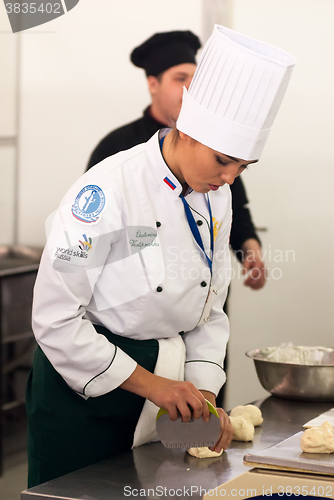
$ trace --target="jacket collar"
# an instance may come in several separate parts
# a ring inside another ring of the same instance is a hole
[[[146,143],[146,153],[154,175],[158,183],[162,185],[164,189],[168,190],[173,196],[179,197],[182,191],[183,187],[179,181],[170,169],[166,163],[163,157],[160,149],[159,140],[170,132],[171,129],[165,128],[155,133],[153,137]]]

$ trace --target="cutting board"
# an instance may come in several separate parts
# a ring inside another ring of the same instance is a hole
[[[244,465],[284,470],[308,472],[313,472],[330,475],[334,475],[334,454],[313,454],[302,452],[300,445],[300,439],[303,433],[302,431],[273,446],[255,453],[249,453],[244,456]]]

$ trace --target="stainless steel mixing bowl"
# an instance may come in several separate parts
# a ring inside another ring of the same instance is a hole
[[[321,364],[314,365],[298,364],[294,364],[286,362],[279,362],[266,359],[269,350],[275,348],[269,348],[265,349],[256,349],[246,352],[246,356],[253,359],[259,380],[264,389],[268,391],[274,396],[285,399],[318,402],[334,401],[334,349],[330,348],[326,348]]]

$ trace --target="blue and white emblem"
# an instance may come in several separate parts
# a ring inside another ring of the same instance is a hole
[[[71,210],[74,217],[79,220],[86,223],[93,223],[97,221],[101,213],[105,206],[105,196],[102,190],[98,186],[94,185],[87,185],[79,192],[75,200]]]

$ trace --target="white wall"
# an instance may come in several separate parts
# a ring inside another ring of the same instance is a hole
[[[251,291],[242,286],[242,279],[235,279],[231,287],[230,318],[231,322],[230,365],[227,388],[227,408],[267,395],[257,380],[252,361],[244,356],[245,351],[291,341],[297,344],[334,346],[334,275],[332,261],[334,249],[334,204],[333,200],[334,170],[333,132],[334,128],[334,72],[333,61],[334,33],[333,28],[334,2],[321,0],[234,0],[234,29],[276,45],[292,53],[298,59],[291,82],[260,162],[242,174],[246,185],[256,226],[267,227],[269,232],[261,233],[270,278],[262,291]]]
[[[22,33],[21,108],[20,137],[20,180],[19,239],[24,244],[44,244],[44,220],[56,208],[60,200],[74,180],[84,172],[90,153],[101,138],[114,128],[139,117],[150,100],[143,71],[134,67],[129,60],[131,50],[155,32],[176,29],[190,29],[200,33],[201,21],[200,0],[172,0],[167,3],[161,0],[128,0],[124,2],[113,0],[81,0],[77,6],[67,14],[48,24]]]
[[[1,218],[0,245],[5,244],[12,243],[14,239],[15,215],[15,201],[16,191],[15,187],[16,159],[16,111],[17,89],[17,60],[18,38],[11,33],[8,20],[4,6],[0,6],[0,210]]]
[[[18,38],[9,31],[8,32],[9,22],[6,13],[5,8],[0,8],[0,73],[1,77],[0,84],[0,107],[1,111],[0,116],[0,137],[13,137],[16,133],[16,103],[17,49],[17,44]]]

